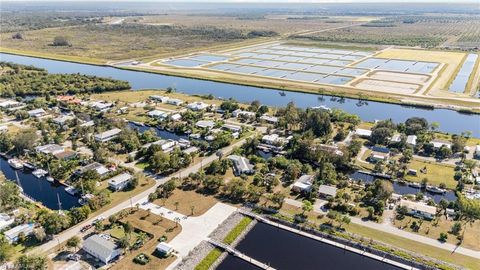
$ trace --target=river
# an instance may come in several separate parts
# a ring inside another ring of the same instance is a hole
[[[343,98],[337,98],[326,95],[322,96],[313,94],[294,92],[286,92],[285,96],[279,95],[279,90],[273,89],[253,87],[224,83],[142,72],[124,70],[111,67],[99,66],[59,61],[0,53],[0,60],[44,68],[53,73],[78,73],[112,78],[129,81],[133,89],[152,89],[174,87],[179,91],[187,94],[212,95],[223,98],[233,98],[241,102],[248,103],[254,100],[258,100],[263,104],[276,107],[284,107],[289,101],[294,101],[296,105],[303,108],[322,105],[333,108],[338,108],[360,116],[364,121],[371,121],[390,118],[396,122],[402,122],[411,117],[424,117],[430,122],[438,122],[440,126],[439,130],[448,133],[460,133],[466,131],[471,131],[475,137],[480,137],[480,115],[464,114],[452,110],[442,109],[429,109],[370,101],[366,104],[360,106],[357,99]]]

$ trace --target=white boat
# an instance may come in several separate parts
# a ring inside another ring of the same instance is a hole
[[[90,200],[94,198],[94,195],[92,194],[84,194],[86,195],[82,195],[80,199],[79,198],[78,202],[80,205],[84,205],[88,203]]]
[[[21,169],[23,168],[23,164],[20,160],[13,158],[14,159],[10,159],[7,161],[10,166],[15,169]]]
[[[446,192],[447,191],[438,187],[432,186],[428,186],[427,185],[426,190],[432,193],[442,194]]]
[[[310,108],[313,109],[319,109],[324,110],[330,112],[331,110],[332,109],[328,107],[323,105],[319,105],[321,106],[315,106]]]
[[[35,177],[40,178],[48,174],[48,172],[42,169],[38,169],[32,172],[32,173]]]
[[[73,188],[75,187],[70,186],[66,186],[65,189],[65,191],[71,195],[74,195],[78,192],[77,189]]]
[[[50,176],[49,176],[45,178],[47,179],[46,180],[49,182],[54,182],[54,178]]]
[[[409,184],[408,182],[408,186],[416,188],[421,188],[421,184],[419,183],[410,182]]]

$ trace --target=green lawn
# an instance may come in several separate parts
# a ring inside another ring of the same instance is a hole
[[[249,217],[244,217],[227,235],[223,240],[223,242],[230,245],[231,244],[235,241],[235,240],[246,228],[253,220]]]
[[[444,164],[440,164],[433,162],[428,162],[415,159],[411,159],[413,160],[408,164],[408,168],[417,170],[417,176],[406,175],[406,180],[417,182],[421,182],[423,178],[427,178],[429,183],[436,186],[440,185],[442,183],[446,184],[447,188],[451,189],[455,189],[457,182],[453,179],[455,172],[453,166],[448,165]],[[426,174],[421,173],[420,170],[425,167],[428,169]]]
[[[221,255],[223,253],[222,250],[218,249],[219,248],[215,248],[193,269],[198,270],[208,270],[213,264]]]

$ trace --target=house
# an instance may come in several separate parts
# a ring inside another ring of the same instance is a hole
[[[56,100],[59,102],[62,102],[70,104],[79,104],[81,103],[81,99],[74,97],[76,96],[64,95],[59,95],[61,96],[57,96]]]
[[[160,140],[147,144],[146,143],[143,147],[147,148],[151,146],[152,145],[158,145],[161,147],[162,151],[167,152],[172,150],[178,143],[178,142],[174,140],[169,139],[167,140]]]
[[[320,185],[318,189],[318,191],[319,197],[328,199],[329,198],[333,198],[335,197],[337,192],[337,188],[335,186],[325,185]]]
[[[64,150],[66,151],[60,152],[53,154],[57,159],[66,160],[70,160],[76,158],[78,155],[78,153],[74,151],[68,150]]]
[[[124,114],[128,113],[128,111],[129,107],[125,106],[123,107],[122,107],[117,110],[117,114]]]
[[[433,144],[434,149],[439,149],[443,146],[446,146],[447,148],[451,148],[451,143],[444,141],[436,140],[434,140],[429,143]]]
[[[20,109],[24,107],[25,107],[25,103],[19,102],[14,100],[6,99],[0,99],[0,107],[1,109],[12,110]]]
[[[173,251],[173,247],[169,244],[165,242],[160,242],[156,247],[156,251],[159,252],[162,256],[166,256],[170,255]]]
[[[87,122],[81,124],[80,126],[83,127],[90,127],[95,125],[94,121],[92,119],[91,121],[87,121]]]
[[[395,136],[394,134],[390,140],[390,142],[395,143],[397,143],[401,141],[401,136],[402,138],[401,134],[395,134]]]
[[[296,180],[291,189],[295,192],[302,193],[308,193],[311,191],[312,187],[313,180],[314,176],[312,175],[302,175],[301,177]]]
[[[164,119],[168,117],[169,113],[163,111],[157,110],[154,110],[150,111],[146,114],[150,117],[160,119]]]
[[[339,149],[337,145],[333,145],[321,144],[319,146],[318,144],[318,149],[319,149],[330,154],[339,156],[343,156],[343,152]]]
[[[40,108],[41,109],[36,109],[28,111],[27,112],[30,117],[33,117],[38,118],[43,116],[46,115],[46,111],[44,109]]]
[[[251,164],[250,163],[248,159],[244,157],[236,155],[231,155],[227,158],[233,162],[234,173],[237,175],[246,174],[253,174],[254,172],[253,165]]]
[[[113,108],[113,104],[111,103],[106,102],[102,101],[93,101],[95,102],[90,102],[89,106],[99,112],[104,112],[108,111],[112,106]]]
[[[211,129],[215,126],[215,122],[208,120],[201,120],[197,122],[196,123],[195,125],[200,128],[207,129]]]
[[[194,146],[192,146],[187,148],[181,151],[184,153],[187,154],[197,153],[199,150],[199,148]]]
[[[54,155],[65,151],[64,147],[61,146],[57,144],[46,144],[48,145],[44,145],[35,147],[35,151],[38,153],[42,153],[47,155],[49,154]]]
[[[166,103],[169,99],[169,97],[163,96],[153,95],[149,97],[151,100],[163,103]]]
[[[194,111],[200,111],[204,110],[210,106],[211,105],[201,102],[194,102],[187,105],[187,108]]]
[[[110,130],[97,134],[94,136],[96,141],[102,142],[106,142],[111,140],[115,138],[120,134],[121,130],[122,129],[115,128]]]
[[[78,169],[75,173],[75,174],[80,176],[82,175],[88,171],[93,170],[97,172],[101,177],[109,172],[110,172],[105,166],[97,162],[93,162]]]
[[[232,132],[240,132],[242,131],[242,127],[237,125],[227,124],[226,124],[222,125],[222,127],[223,129],[228,130]]]
[[[17,242],[20,234],[23,234],[24,236],[28,236],[33,233],[34,228],[34,224],[32,223],[28,223],[30,224],[22,224],[15,227],[9,230],[4,232],[4,235],[6,239],[9,243],[13,243]]]
[[[386,147],[376,146],[374,146],[370,149],[374,152],[377,152],[385,154],[389,154],[390,153],[390,149],[389,149]]]
[[[8,126],[6,125],[1,125],[0,128],[0,133],[7,132],[8,130]]]
[[[406,142],[408,145],[415,146],[416,144],[417,136],[415,135],[411,135],[407,136]]]
[[[170,116],[170,119],[174,121],[178,121],[181,120],[182,117],[181,114],[177,113],[173,114]]]
[[[270,124],[274,124],[278,123],[278,117],[272,116],[270,116],[266,114],[262,115],[259,119],[262,121],[264,121]]]
[[[117,191],[122,190],[128,186],[128,185],[131,181],[133,177],[128,173],[122,173],[118,175],[109,179],[108,182],[109,188],[113,190],[113,191]]]
[[[359,136],[359,137],[363,137],[368,138],[371,136],[372,132],[371,130],[361,129],[359,128],[355,130],[355,134]]]
[[[418,218],[423,218],[429,220],[433,219],[435,215],[437,210],[435,206],[430,206],[426,204],[421,202],[417,202],[406,200],[401,200],[399,205],[401,206],[405,206],[408,210],[407,214]]]
[[[246,111],[239,109],[238,109],[232,112],[232,114],[233,117],[242,117],[253,118],[257,115],[254,112]]]
[[[84,241],[82,249],[105,264],[107,264],[113,260],[121,255],[121,250],[114,242],[103,237],[97,234],[89,237]]]
[[[15,222],[15,218],[10,216],[9,215],[4,213],[0,213],[0,231],[1,231],[8,227]]]
[[[172,105],[178,106],[184,103],[183,102],[183,101],[179,99],[175,99],[171,98],[167,100],[166,103]]]
[[[374,163],[378,162],[382,162],[388,160],[389,154],[388,154],[381,152],[374,152],[376,151],[372,152],[369,158],[370,162]]]
[[[474,153],[474,157],[478,159],[479,157],[480,159],[480,145],[476,145]]]
[[[269,135],[264,135],[262,138],[262,142],[266,144],[273,145],[281,145],[287,143],[289,140],[289,138],[280,137],[278,134],[267,134]]]
[[[61,126],[65,125],[67,121],[69,121],[75,119],[75,117],[71,115],[62,115],[53,119],[52,118],[53,123],[54,123]]]

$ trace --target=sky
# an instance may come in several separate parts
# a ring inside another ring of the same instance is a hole
[[[280,3],[278,2],[287,3],[398,3],[402,2],[415,3],[477,3],[480,5],[480,0],[389,0],[323,0],[140,0],[137,2],[171,2],[169,3],[178,2],[208,2],[231,3],[253,2],[260,3]],[[97,0],[26,0],[0,0],[6,2],[51,2],[55,1],[66,2],[79,2],[83,1],[88,2],[100,2]],[[136,0],[100,0],[107,2],[133,2]]]

